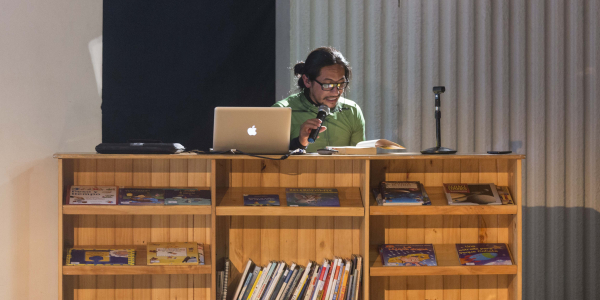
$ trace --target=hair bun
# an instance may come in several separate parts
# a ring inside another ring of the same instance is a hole
[[[299,61],[294,67],[294,74],[296,75],[300,75],[305,74],[305,63],[303,61]]]

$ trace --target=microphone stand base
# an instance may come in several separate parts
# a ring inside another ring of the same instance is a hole
[[[454,154],[458,151],[456,150],[455,150],[443,147],[433,147],[421,151],[422,154]]]

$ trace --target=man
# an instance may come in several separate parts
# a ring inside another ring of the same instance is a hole
[[[309,152],[314,152],[327,146],[354,146],[359,142],[365,140],[365,121],[360,107],[354,102],[341,96],[348,86],[351,74],[350,68],[347,61],[340,52],[331,47],[321,47],[312,51],[308,56],[305,62],[299,62],[294,67],[294,73],[298,78],[298,85],[300,92],[292,95],[274,104],[273,107],[292,107],[291,137],[290,148],[292,150],[299,148],[305,149]],[[313,143],[309,144],[308,139],[310,132],[321,125],[321,121],[316,118],[320,104],[329,107],[330,113],[323,122],[318,139]]]

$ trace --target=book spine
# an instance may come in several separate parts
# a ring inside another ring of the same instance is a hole
[[[356,283],[355,294],[355,299],[358,299],[359,297],[360,285],[362,277],[362,257],[360,256],[358,256],[357,273]]]
[[[345,300],[350,300],[352,296],[352,288],[354,280],[354,275],[350,275],[349,284],[347,291],[347,295]]]
[[[350,261],[347,260],[346,262],[346,266],[344,272],[342,282],[340,294],[338,298],[340,300],[344,300],[345,298],[348,282],[349,273],[351,265]]]
[[[261,287],[259,291],[260,291],[255,300],[259,300],[263,297],[268,285],[272,279],[275,275],[276,270],[279,265],[277,262],[273,262],[269,271],[263,282]]]
[[[303,300],[309,300],[312,295],[312,292],[316,283],[316,281],[320,272],[321,268],[319,265],[316,265],[312,275],[309,284],[308,282],[308,287],[306,292],[303,298]]]
[[[276,300],[281,300],[289,282],[290,282],[291,277],[294,275],[295,269],[296,266],[295,263],[293,263],[289,271],[288,275],[285,280],[281,287],[279,292],[276,298]]]
[[[224,290],[222,296],[222,300],[226,300],[228,289],[229,280],[230,264],[230,260],[226,258],[225,263],[224,284]]]
[[[344,271],[344,263],[342,259],[340,266],[338,274],[335,280],[334,281],[334,285],[335,289],[334,290],[331,298],[329,299],[336,300],[338,296],[340,291],[341,279],[342,275]]]
[[[299,283],[295,290],[292,294],[292,300],[296,300],[298,297],[303,287],[309,272],[310,272],[312,264],[312,262],[308,262],[307,266],[299,281]]]
[[[262,269],[257,276],[257,278],[252,287],[252,289],[251,289],[247,299],[252,299],[252,296],[258,283],[259,282],[263,272]]]
[[[305,269],[304,268],[300,268],[297,273],[295,277],[286,294],[285,295],[284,299],[288,300],[291,299],[292,296],[294,291],[297,286],[300,279]]]
[[[334,263],[333,267],[332,267],[326,283],[326,288],[324,288],[324,291],[323,300],[329,300],[329,297],[331,293],[331,289],[333,285],[333,281],[335,276],[336,269],[340,270],[338,268],[339,263],[338,260],[339,259],[334,259]]]
[[[327,293],[330,285],[330,282],[332,275],[333,272],[334,274],[337,261],[335,258],[332,265],[329,269],[324,284],[322,296],[318,299],[325,300],[326,300]]]
[[[249,259],[246,265],[246,267],[242,275],[239,280],[238,286],[234,295],[232,299],[235,300],[238,298],[244,285],[246,276],[247,276],[252,263],[252,260]]]
[[[260,299],[269,299],[271,293],[282,273],[283,268],[285,264],[281,261],[278,265],[272,278],[269,282],[262,298]]]
[[[241,290],[239,295],[232,300],[239,300],[243,299],[243,296],[251,282],[254,274],[250,273],[245,281],[245,282],[242,289]]]
[[[285,288],[278,299],[279,300],[285,300],[289,290],[292,287],[293,283],[294,280],[298,273],[299,269],[295,269],[290,278],[285,286]]]
[[[330,268],[329,263],[327,263],[327,264],[321,275],[321,277],[318,283],[317,289],[315,290],[315,294],[312,300],[317,300],[321,299],[323,289],[327,274]]]
[[[272,263],[270,263],[267,265],[268,266],[264,268],[262,273],[251,297],[250,298],[251,300],[255,300],[260,292],[261,286],[262,288],[262,283],[264,282],[266,277],[270,270]]]
[[[282,285],[289,272],[289,270],[285,270],[281,277],[278,281],[276,286],[272,293],[270,298],[267,300],[275,300],[277,296],[278,295]]]

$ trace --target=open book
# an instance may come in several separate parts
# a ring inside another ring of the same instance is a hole
[[[359,142],[356,146],[327,146],[327,150],[328,149],[338,150],[338,155],[373,155],[377,154],[377,148],[388,149],[404,149],[406,148],[398,144],[385,139],[379,139],[377,140],[371,140]]]

